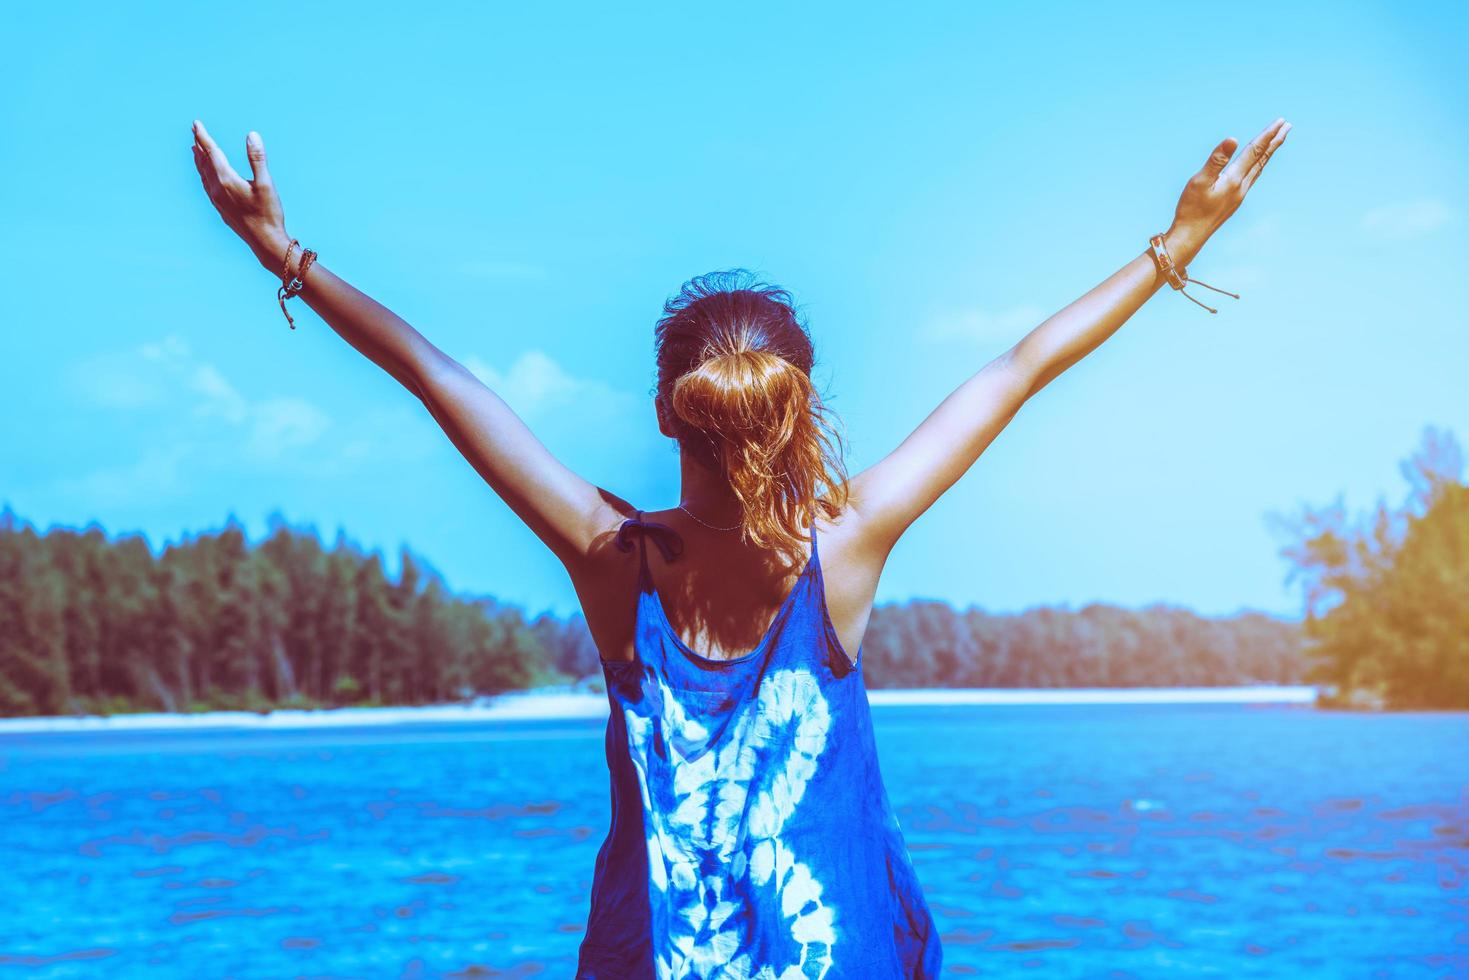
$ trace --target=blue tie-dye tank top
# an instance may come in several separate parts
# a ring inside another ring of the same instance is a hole
[[[670,526],[643,519],[641,511],[619,529],[615,545],[627,552],[636,533],[641,557],[634,660],[603,662],[611,710],[604,744],[611,777],[611,828],[596,858],[588,926],[579,953],[577,980],[926,980],[940,973],[941,946],[879,771],[859,647],[855,666],[842,649],[828,612],[814,526],[808,563],[759,644],[749,653],[730,660],[708,659],[689,648],[672,628],[649,573],[646,541],[651,539],[670,561],[681,553],[682,541]]]

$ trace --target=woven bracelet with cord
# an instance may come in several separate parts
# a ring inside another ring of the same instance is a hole
[[[1153,235],[1149,240],[1151,254],[1160,272],[1165,276],[1171,287],[1212,314],[1217,314],[1217,310],[1199,301],[1184,291],[1184,286],[1189,283],[1194,283],[1237,299],[1240,295],[1213,286],[1189,276],[1186,269],[1177,270],[1169,253],[1162,234]]]
[[[291,329],[295,329],[293,320],[286,308],[286,301],[299,294],[304,287],[304,276],[318,254],[311,249],[303,249],[298,269],[295,275],[282,285],[278,291],[278,301]],[[289,259],[292,248],[298,244],[297,239],[292,239],[287,248],[283,278],[289,277]]]

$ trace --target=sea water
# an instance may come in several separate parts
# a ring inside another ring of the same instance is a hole
[[[874,706],[882,770],[943,941],[946,976],[1027,974],[1048,977],[1436,977],[1469,974],[1469,713],[1353,714],[1282,704],[971,705]],[[0,978],[311,978],[572,977],[587,910],[591,869],[610,816],[601,718],[463,721],[329,728],[136,730],[0,734]]]

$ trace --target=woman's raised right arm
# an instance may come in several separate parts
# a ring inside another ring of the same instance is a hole
[[[599,539],[621,516],[601,490],[562,464],[503,400],[463,366],[432,344],[407,322],[315,261],[306,272],[300,297],[347,342],[378,365],[419,398],[463,456],[502,499],[569,568],[588,556]],[[223,220],[247,244],[266,270],[288,280],[300,267],[301,250],[293,250],[289,271],[282,266],[288,243],[282,208],[267,166],[263,144],[253,132],[246,142],[253,178],[249,182],[236,173],[200,121],[194,121],[194,158],[207,194]]]
[[[252,132],[246,142],[253,180],[247,181],[234,171],[225,154],[199,120],[192,125],[195,136],[194,158],[206,191],[225,223],[241,238],[267,270],[284,281],[295,275],[301,264],[302,250],[293,248],[288,271],[283,263],[289,242],[280,200],[271,178],[262,141]],[[418,376],[445,355],[400,317],[332,273],[322,262],[313,262],[299,296],[346,341],[420,397]]]
[[[851,480],[851,508],[857,516],[866,551],[885,557],[902,533],[971,467],[1028,399],[1112,335],[1167,281],[1146,249],[1098,285],[1042,323],[957,388],[893,452]],[[1178,269],[1186,268],[1213,233],[1233,214],[1291,127],[1282,117],[1265,128],[1238,157],[1231,159],[1238,144],[1232,137],[1222,141],[1185,187],[1164,242]]]

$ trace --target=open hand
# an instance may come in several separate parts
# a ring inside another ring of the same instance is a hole
[[[1237,209],[1275,151],[1283,142],[1292,126],[1281,117],[1275,120],[1250,142],[1243,152],[1236,156],[1237,141],[1232,137],[1226,138],[1215,147],[1202,169],[1189,179],[1179,201],[1169,237],[1189,244],[1195,252]]]
[[[240,236],[265,265],[278,271],[289,237],[285,231],[282,207],[268,170],[265,151],[259,134],[252,132],[247,138],[246,148],[253,179],[245,180],[233,169],[224,153],[210,136],[201,121],[195,120],[192,125],[195,141],[193,148],[194,160],[208,197],[228,227]]]

